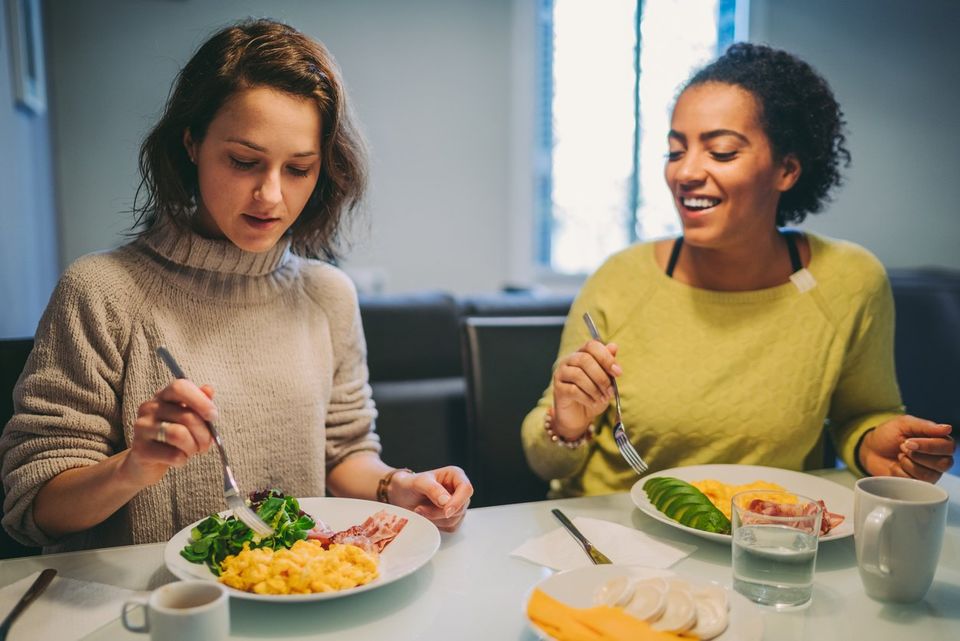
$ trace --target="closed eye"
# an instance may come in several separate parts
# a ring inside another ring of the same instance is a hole
[[[310,172],[310,168],[303,168],[292,166],[287,167],[288,172],[294,176],[299,177],[307,177]]]
[[[230,156],[231,167],[232,166],[237,169],[242,170],[250,170],[257,164],[256,161],[243,161],[236,158],[232,156]]]
[[[715,152],[711,152],[711,156],[716,160],[720,162],[726,162],[734,159],[737,155],[737,151],[725,152]]]

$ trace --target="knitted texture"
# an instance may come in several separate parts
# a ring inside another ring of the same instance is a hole
[[[336,267],[290,254],[288,240],[261,254],[245,252],[226,240],[211,240],[165,226],[122,248],[81,258],[65,271],[38,326],[35,346],[14,392],[15,413],[0,438],[0,455],[5,492],[3,526],[18,540],[54,551],[100,546],[164,541],[191,522],[224,509],[222,467],[215,448],[191,459],[183,469],[170,468],[160,482],[143,490],[112,518],[90,530],[55,542],[38,529],[31,514],[34,497],[45,483],[67,469],[94,464],[129,447],[138,407],[171,381],[171,375],[154,351],[165,344],[193,381],[213,386],[220,418],[217,424],[238,482],[245,491],[273,487],[300,497],[324,496],[326,471],[354,452],[381,450],[372,424],[376,415],[368,382],[365,342],[353,283]]]
[[[800,470],[828,422],[842,459],[851,466],[856,441],[867,429],[903,412],[893,361],[893,298],[882,264],[860,246],[807,233],[812,254],[808,269],[818,284],[804,293],[791,282],[755,292],[720,292],[694,288],[667,277],[655,260],[652,244],[638,244],[610,258],[585,284],[570,310],[558,354],[563,357],[579,349],[590,338],[581,316],[589,310],[605,341],[619,344],[617,359],[624,372],[618,379],[626,432],[652,471],[679,466],[712,463],[753,464]],[[552,383],[523,423],[522,438],[527,460],[539,477],[555,480],[553,494],[564,496],[628,490],[638,479],[619,454],[612,435],[613,407],[597,420],[598,435],[590,446],[574,451],[551,443],[543,427],[545,409],[553,404]]]

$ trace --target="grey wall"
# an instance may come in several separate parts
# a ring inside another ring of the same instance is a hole
[[[0,338],[31,336],[59,275],[57,256],[57,232],[53,194],[51,147],[48,115],[35,115],[14,105],[13,64],[10,46],[9,17],[4,4],[0,9]]]
[[[769,43],[800,54],[827,77],[847,116],[853,160],[845,186],[827,213],[810,218],[804,226],[836,237],[852,239],[871,249],[889,267],[934,265],[960,268],[960,202],[956,197],[957,176],[960,171],[960,131],[957,121],[957,107],[960,103],[960,37],[960,1],[948,0],[752,0],[751,40]]]
[[[507,173],[511,13],[511,0],[352,0],[258,2],[123,0],[49,1],[53,77],[57,91],[56,129],[65,261],[119,242],[131,219],[123,210],[129,208],[136,184],[136,146],[160,110],[175,72],[216,26],[247,16],[269,15],[287,21],[326,43],[339,61],[372,148],[372,186],[366,215],[347,265],[363,278],[367,269],[386,276],[386,286],[396,291],[432,287],[461,291],[494,289],[506,278]]]
[[[140,140],[158,114],[176,70],[214,28],[242,16],[266,14],[288,21],[325,42],[339,59],[373,149],[373,176],[367,217],[345,266],[364,284],[382,276],[389,291],[439,287],[460,293],[495,289],[506,281],[527,282],[538,277],[532,266],[531,182],[534,71],[529,59],[533,52],[533,0],[280,0],[273,2],[210,0],[46,0],[49,69],[55,172],[50,174],[47,121],[12,110],[6,46],[0,76],[0,289],[3,332],[30,333],[60,268],[79,255],[122,243],[136,182],[136,152]],[[952,193],[960,136],[954,115],[960,92],[955,76],[960,53],[955,34],[960,26],[960,1],[941,0],[752,0],[751,38],[787,48],[808,59],[829,78],[848,116],[854,163],[831,211],[806,223],[808,228],[863,243],[891,267],[933,265],[960,268],[960,221]],[[51,214],[52,175],[56,175],[57,205],[62,233],[59,265],[54,258],[56,233]]]

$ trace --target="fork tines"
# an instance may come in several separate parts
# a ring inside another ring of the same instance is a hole
[[[615,440],[622,456],[637,473],[642,475],[647,471],[648,466],[630,442],[621,424],[618,429],[615,429],[614,434]]]

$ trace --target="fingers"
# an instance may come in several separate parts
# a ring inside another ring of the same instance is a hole
[[[428,505],[419,505],[413,510],[418,514],[428,519],[432,522],[440,529],[444,531],[451,532],[457,529],[465,516],[467,507],[469,504],[469,498],[460,510],[447,515],[443,509]]]
[[[206,423],[195,413],[181,406],[168,403],[149,402],[141,407],[141,415],[134,424],[135,437],[144,438],[179,449],[188,456],[208,451],[212,443],[212,437]]]
[[[137,446],[141,449],[141,460],[154,464],[158,464],[166,466],[179,468],[184,466],[188,462],[189,458],[183,451],[168,444],[164,444],[153,440],[146,440]]]
[[[909,415],[899,416],[898,426],[902,434],[906,438],[921,437],[939,438],[948,437],[952,431],[952,426],[946,424],[942,424]]]
[[[167,442],[181,449],[190,454],[207,452],[212,443],[212,436],[206,422],[201,419],[196,413],[181,406],[170,403],[160,403],[155,416],[157,420],[167,423],[170,427],[167,432]]]
[[[415,506],[414,511],[432,521],[441,531],[452,532],[458,528],[466,513],[473,491],[473,487],[463,470],[455,466],[448,466],[417,475],[413,480],[413,488],[431,502]]]
[[[900,469],[907,475],[916,479],[932,483],[936,483],[943,474],[941,473],[952,466],[952,458],[947,459],[942,457],[925,457],[932,464],[928,466],[917,461],[915,457],[921,457],[926,455],[917,455],[909,456],[905,454],[900,454],[898,458],[898,464],[894,469]],[[943,467],[943,461],[949,460],[949,464]],[[942,469],[936,469],[938,465]]]
[[[413,479],[413,486],[416,491],[427,498],[432,502],[433,506],[420,506],[431,509],[430,514],[440,518],[448,518],[457,513],[464,511],[474,490],[462,469],[453,466],[449,466],[441,469],[419,474]]]
[[[585,353],[591,355],[604,371],[604,376],[618,376],[622,374],[622,370],[615,360],[615,354],[619,347],[614,342],[607,345],[595,340],[590,340],[577,353]]]
[[[897,460],[902,462],[905,459],[911,461],[916,465],[924,467],[936,472],[939,474],[947,471],[952,468],[954,461],[953,455],[933,455],[925,454],[914,451],[902,451]]]
[[[905,454],[911,455],[915,453],[936,456],[953,456],[956,445],[955,441],[951,437],[947,436],[940,438],[910,438],[904,441],[900,447],[901,451]]]
[[[584,405],[607,404],[612,396],[612,386],[609,376],[593,353],[578,351],[567,358],[563,364],[557,368],[555,376],[557,389]],[[595,345],[600,345],[595,341],[591,341]]]
[[[212,422],[218,419],[218,411],[210,396],[190,381],[186,379],[176,379],[160,391],[155,398],[159,401],[181,405],[195,412],[204,420]],[[212,388],[207,387],[212,395]]]

